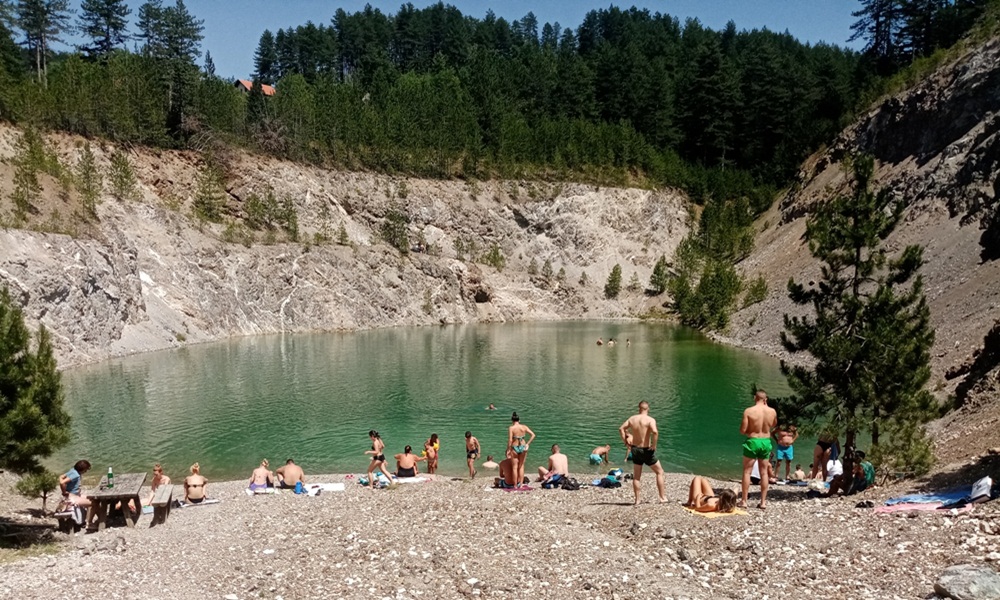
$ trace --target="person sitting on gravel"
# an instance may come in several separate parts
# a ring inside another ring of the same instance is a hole
[[[560,452],[560,447],[555,443],[551,448],[552,453],[548,460],[548,467],[538,467],[539,476],[538,481],[544,484],[549,483],[554,483],[560,479],[568,476],[568,459],[566,455]]]
[[[295,489],[298,482],[305,486],[305,478],[303,470],[296,464],[292,458],[288,458],[284,466],[279,467],[275,472],[278,483],[278,487],[282,489]]]
[[[416,463],[420,461],[426,461],[427,457],[418,457],[412,453],[412,446],[406,445],[403,453],[394,455],[397,465],[396,477],[400,478],[407,477],[407,478],[414,477],[418,474]]]
[[[494,483],[494,487],[505,489],[517,488],[517,484],[514,460],[508,451],[508,456],[499,463],[499,477],[495,478]]]
[[[690,483],[688,501],[684,506],[700,512],[717,512],[730,513],[735,511],[738,497],[735,491],[728,489],[723,490],[717,495],[708,480],[700,476],[695,476]]]
[[[845,452],[845,461],[849,456],[854,464],[852,470],[854,476],[848,477],[843,473],[833,477],[826,495],[828,497],[836,495],[838,491],[842,492],[846,495],[852,495],[863,491],[874,484],[875,478],[875,471],[873,465],[865,459],[867,455],[862,451],[853,451],[849,446]]]
[[[267,459],[263,459],[259,467],[252,472],[249,485],[249,489],[254,492],[261,492],[274,485],[274,477],[272,472],[268,469],[269,463]]]
[[[206,497],[206,491],[207,479],[200,474],[200,464],[196,462],[190,468],[191,475],[185,478],[184,483],[184,502],[197,504],[203,502]]]
[[[81,483],[82,475],[89,471],[91,467],[91,463],[86,460],[79,460],[75,464],[69,471],[59,477],[59,481],[60,489],[63,495],[64,501],[75,506],[88,507],[91,505],[91,501],[81,494]]]
[[[609,456],[611,444],[595,447],[589,458],[591,465],[600,465],[604,463],[610,463]]]
[[[806,475],[802,468],[802,464],[797,464],[794,472],[792,476],[792,481],[803,481],[806,479]]]

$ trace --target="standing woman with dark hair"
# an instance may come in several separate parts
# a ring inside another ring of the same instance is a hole
[[[381,439],[378,431],[374,430],[369,430],[369,436],[372,442],[372,446],[370,451],[364,453],[372,455],[372,459],[368,469],[368,477],[370,487],[375,488],[374,470],[378,469],[386,476],[387,480],[391,481],[391,474],[386,470],[384,452],[385,444]]]
[[[525,425],[521,424],[518,414],[514,412],[511,417],[512,423],[508,430],[508,448],[512,454],[513,468],[517,486],[522,486],[524,479],[524,472],[527,455],[530,445],[536,437],[533,431]],[[530,435],[529,439],[524,439]]]

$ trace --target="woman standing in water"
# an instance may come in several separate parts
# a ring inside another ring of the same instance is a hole
[[[435,474],[438,466],[438,459],[440,444],[438,434],[432,433],[429,439],[424,443],[424,455],[426,456],[427,464],[427,469],[429,474]]]
[[[372,459],[368,469],[368,478],[370,487],[375,488],[375,480],[374,473],[375,469],[379,469],[385,476],[391,482],[391,474],[386,470],[384,452],[385,444],[381,439],[378,431],[374,430],[369,430],[369,436],[372,442],[372,446],[370,451],[364,453],[372,455]]]
[[[530,445],[536,437],[533,431],[525,425],[521,424],[518,414],[514,412],[511,417],[512,423],[508,430],[508,447],[512,454],[513,468],[517,486],[523,485],[524,477],[524,472],[527,455]],[[530,436],[527,442],[524,438]]]

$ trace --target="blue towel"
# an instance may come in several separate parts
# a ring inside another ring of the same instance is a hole
[[[945,504],[958,501],[971,496],[971,486],[950,491],[922,494],[916,494],[893,498],[886,501],[885,505],[891,505],[905,503],[935,503],[939,502]]]

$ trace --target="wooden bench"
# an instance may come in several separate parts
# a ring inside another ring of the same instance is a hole
[[[160,485],[155,492],[151,504],[154,510],[151,526],[164,523],[169,515],[172,503],[173,485]]]
[[[76,533],[80,531],[82,527],[82,523],[78,523],[74,515],[74,508],[71,506],[66,509],[55,512],[53,516],[57,519],[58,523],[57,530],[63,533]]]

